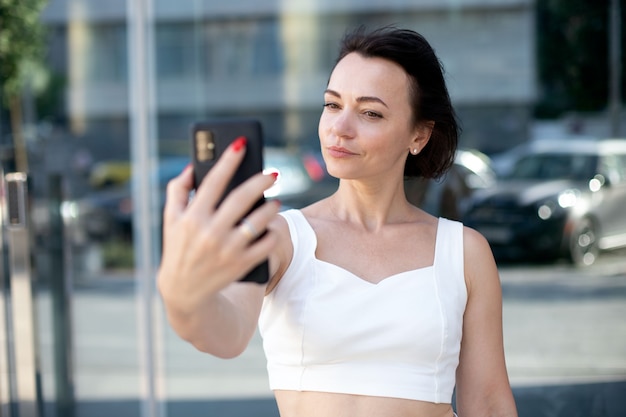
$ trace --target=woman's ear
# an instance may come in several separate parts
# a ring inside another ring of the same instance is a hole
[[[434,121],[424,121],[419,124],[416,128],[416,133],[410,146],[410,153],[416,155],[425,147],[429,140],[431,136],[435,123]]]

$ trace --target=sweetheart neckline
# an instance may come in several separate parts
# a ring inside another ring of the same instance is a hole
[[[349,270],[348,269],[333,263],[314,257],[315,262],[328,266],[332,267],[341,271],[353,278],[358,280],[369,286],[377,286],[388,280],[394,280],[394,278],[399,278],[406,275],[413,274],[418,274],[424,272],[430,271],[434,268],[433,264],[426,266],[408,270],[392,274],[384,277],[376,282],[372,282]]]

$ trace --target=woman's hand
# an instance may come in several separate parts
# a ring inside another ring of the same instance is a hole
[[[238,224],[254,204],[275,181],[275,175],[257,174],[232,191],[216,209],[218,202],[244,155],[245,149],[245,139],[234,141],[224,153],[199,186],[193,199],[189,201],[193,180],[192,168],[188,167],[168,184],[163,224],[163,253],[158,275],[158,286],[169,313],[184,316],[191,315],[200,309],[223,289],[243,276],[255,266],[269,256],[277,241],[275,234],[270,231],[256,242],[254,234],[263,232],[279,210],[278,201],[269,201],[248,215],[244,223]]]

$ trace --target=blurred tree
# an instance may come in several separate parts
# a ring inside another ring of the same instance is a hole
[[[598,111],[606,109],[609,95],[609,0],[536,0],[538,70],[540,93],[536,109],[536,116],[542,118],[554,118],[571,111]],[[626,45],[623,24],[626,16],[625,7],[622,6],[620,20],[622,24],[622,49]],[[622,101],[626,97],[622,90]]]
[[[8,108],[10,115],[12,136],[15,155],[15,164],[18,171],[28,172],[28,163],[23,131],[22,97],[25,91],[39,89],[44,87],[47,73],[44,66],[45,47],[44,28],[40,20],[40,14],[47,0],[0,0],[0,99],[3,105]]]
[[[45,89],[38,91],[36,97],[36,113],[39,120],[47,120],[56,123],[60,123],[65,117],[64,96],[67,86],[67,77],[61,73],[49,70],[46,75],[46,79]]]

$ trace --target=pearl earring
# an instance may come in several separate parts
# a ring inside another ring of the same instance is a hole
[[[415,148],[411,150],[411,152],[413,155],[417,155],[418,151],[419,150]]]

